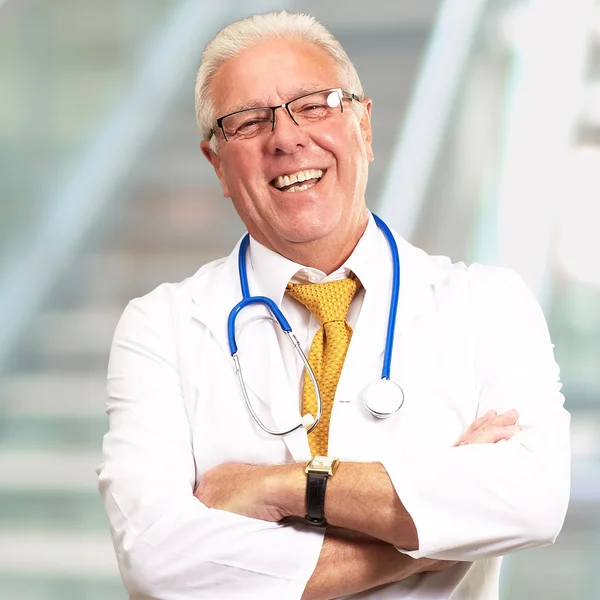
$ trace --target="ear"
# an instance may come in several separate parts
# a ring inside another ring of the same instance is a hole
[[[200,147],[203,154],[212,166],[220,182],[222,188],[223,196],[227,198],[230,198],[227,184],[225,179],[221,162],[221,157],[213,151],[208,140],[204,140],[200,142]]]
[[[369,162],[373,162],[374,158],[374,154],[372,148],[372,130],[370,121],[372,105],[372,98],[364,98],[361,102],[364,108],[362,116],[361,115],[360,125],[364,141]]]

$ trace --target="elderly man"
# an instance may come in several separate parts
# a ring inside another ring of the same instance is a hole
[[[97,469],[123,579],[132,599],[339,598],[490,600],[498,597],[500,556],[515,550],[553,542],[562,525],[568,499],[568,423],[549,337],[540,308],[519,278],[510,271],[458,264],[428,256],[398,237],[366,209],[365,194],[371,151],[371,101],[364,97],[357,73],[339,43],[310,16],[282,12],[254,16],[226,27],[207,45],[197,77],[196,106],[204,153],[249,233],[228,258],[207,265],[180,285],[164,285],[128,305],[115,334],[108,375],[110,430],[104,441],[104,463]],[[293,339],[274,322],[280,308],[296,334]],[[397,255],[403,284],[398,292]]]

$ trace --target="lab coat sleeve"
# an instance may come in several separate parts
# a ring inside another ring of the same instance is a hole
[[[393,456],[384,464],[403,503],[415,522],[419,540],[419,550],[406,553],[415,558],[424,556],[447,560],[470,561],[539,545],[553,543],[563,524],[569,497],[570,460],[569,439],[569,416],[563,407],[564,398],[560,392],[559,373],[543,314],[535,298],[520,278],[512,271],[475,265],[469,269],[467,292],[467,320],[474,342],[474,365],[479,395],[479,416],[492,409],[502,412],[514,406],[519,413],[522,430],[509,441],[492,444],[477,444],[432,451],[408,457],[400,462]]]
[[[108,412],[110,427],[103,444],[103,462],[98,468],[99,484],[108,516],[122,578],[132,598],[141,599],[170,600],[226,598],[230,600],[255,598],[260,599],[300,598],[317,562],[322,542],[322,534],[302,527],[261,521],[206,507],[194,497],[195,469],[189,421],[184,404],[177,357],[175,321],[178,313],[172,288],[162,286],[149,295],[131,302],[122,316],[114,337],[108,372]]]

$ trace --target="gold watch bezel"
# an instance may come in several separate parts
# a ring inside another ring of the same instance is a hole
[[[314,456],[307,464],[305,471],[306,474],[311,473],[321,473],[333,476],[339,465],[340,461],[338,458],[322,456]]]

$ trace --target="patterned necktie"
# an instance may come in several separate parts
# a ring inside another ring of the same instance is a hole
[[[313,456],[326,456],[328,448],[328,437],[331,413],[336,390],[352,334],[352,330],[346,321],[347,313],[351,302],[360,284],[355,277],[319,284],[288,284],[286,292],[309,309],[322,326],[315,334],[309,352],[308,359],[319,385],[323,406],[321,419],[318,425],[309,436],[309,445]],[[302,415],[309,413],[316,416],[317,408],[316,395],[309,375],[305,372],[302,399]]]

